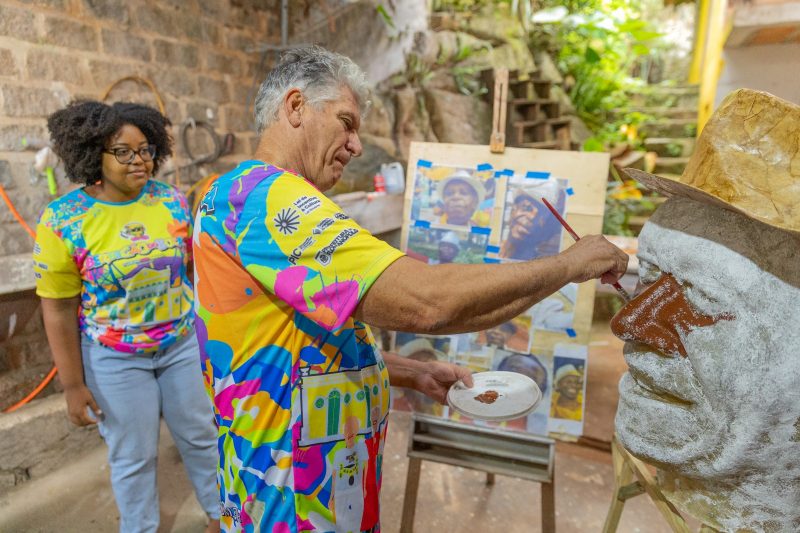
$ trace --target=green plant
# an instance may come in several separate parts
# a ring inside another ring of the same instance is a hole
[[[533,20],[538,22],[532,34],[532,48],[549,50],[556,58],[559,68],[567,80],[566,87],[580,117],[595,134],[595,140],[607,146],[625,139],[636,141],[629,135],[631,126],[637,128],[645,117],[619,111],[631,108],[629,93],[644,86],[645,82],[630,75],[632,69],[639,59],[651,53],[652,45],[660,35],[651,28],[647,22],[639,19],[638,3],[630,0],[546,0]],[[591,142],[589,148],[597,148],[597,143]]]
[[[684,149],[683,144],[676,142],[669,142],[665,148],[665,152],[668,157],[679,157],[683,155]]]
[[[635,236],[630,226],[631,217],[650,215],[657,208],[656,203],[649,198],[642,195],[642,187],[636,182],[628,182],[615,181],[607,183],[607,190],[603,223],[603,234],[608,235]]]

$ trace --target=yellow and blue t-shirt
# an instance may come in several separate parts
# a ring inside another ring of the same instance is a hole
[[[247,161],[216,180],[199,205],[194,235],[197,329],[206,382],[212,397],[219,433],[220,464],[218,474],[222,504],[222,526],[225,531],[362,531],[378,528],[378,496],[381,480],[381,460],[389,403],[389,375],[369,327],[351,317],[356,306],[375,280],[402,253],[370,235],[302,177],[259,161]]]
[[[82,333],[95,342],[118,351],[132,353],[150,352],[167,347],[190,331],[193,323],[192,290],[186,271],[191,251],[191,215],[185,197],[172,186],[150,179],[137,198],[129,202],[111,203],[95,199],[79,188],[48,204],[39,220],[34,251],[34,265],[37,295],[47,298],[69,298],[80,295],[79,324]]]

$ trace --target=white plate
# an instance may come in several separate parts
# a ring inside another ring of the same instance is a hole
[[[468,417],[482,420],[499,421],[510,420],[522,417],[532,412],[541,400],[542,394],[536,383],[529,377],[519,373],[503,371],[491,371],[473,374],[474,387],[466,388],[460,381],[451,386],[447,396],[448,404],[456,411]],[[493,403],[484,403],[475,398],[488,391],[495,391],[499,395]]]

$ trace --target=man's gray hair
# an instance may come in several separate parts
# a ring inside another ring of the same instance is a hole
[[[325,102],[337,99],[343,86],[348,88],[353,92],[363,116],[369,107],[370,88],[363,71],[348,57],[327,50],[318,46],[310,46],[288,50],[282,56],[278,64],[270,72],[261,85],[255,100],[255,120],[256,130],[259,135],[276,121],[286,92],[293,88],[299,88],[308,103],[318,109]]]

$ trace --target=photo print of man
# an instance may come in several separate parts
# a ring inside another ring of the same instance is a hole
[[[408,256],[433,265],[451,263],[474,264],[483,263],[488,242],[489,235],[456,230],[416,227],[410,227],[406,251]]]
[[[562,227],[558,221],[541,201],[542,197],[547,199],[563,217],[565,213],[566,199],[566,180],[554,178],[538,179],[515,176],[509,180],[503,219],[499,257],[503,259],[516,260],[527,260],[558,254],[561,245]]]
[[[501,349],[526,353],[530,350],[530,346],[531,338],[530,333],[532,317],[525,314],[516,317],[509,321],[500,324],[492,328],[472,334],[473,343],[477,345],[488,346]]]
[[[437,165],[429,167],[417,167],[411,209],[411,220],[425,221],[440,226],[467,228],[489,226],[494,204],[494,190],[495,184],[492,172],[478,171],[474,169]]]

